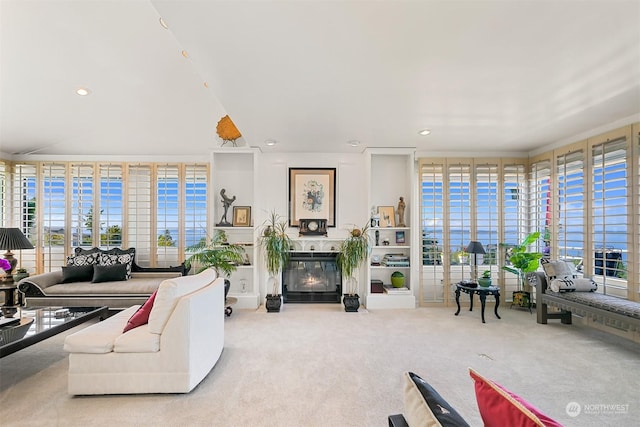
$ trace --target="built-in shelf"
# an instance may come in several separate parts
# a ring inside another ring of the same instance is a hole
[[[413,246],[416,242],[412,235],[412,226],[417,227],[417,221],[412,221],[417,213],[417,209],[411,209],[416,200],[413,173],[414,169],[413,152],[408,150],[374,150],[369,151],[368,165],[369,183],[369,205],[375,212],[379,206],[389,207],[393,206],[395,213],[400,196],[404,199],[406,205],[404,221],[407,225],[402,227],[373,227],[368,230],[369,236],[373,244],[366,272],[366,297],[365,306],[369,309],[416,308],[415,289],[418,277],[418,271],[414,265],[419,262],[414,253],[416,252]],[[371,280],[381,281],[386,285],[391,284],[391,275],[395,270],[403,273],[405,277],[405,286],[410,290],[410,294],[399,294],[377,293],[371,292]],[[407,266],[370,265],[373,258],[378,262],[383,263],[386,254],[401,255],[409,261]],[[393,221],[398,221],[396,216]],[[382,175],[381,170],[386,171]]]

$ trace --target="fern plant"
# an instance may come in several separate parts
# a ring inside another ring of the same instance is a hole
[[[363,228],[354,228],[350,231],[350,235],[341,243],[336,262],[341,271],[343,277],[347,285],[347,295],[353,295],[357,294],[357,282],[355,275],[359,267],[368,256],[370,248],[370,237],[368,233],[369,223],[368,221]]]
[[[214,268],[219,275],[223,274],[225,277],[229,277],[243,261],[243,257],[245,250],[243,246],[235,244],[228,244],[225,230],[216,230],[208,243],[204,238],[198,243],[187,248],[186,251],[193,254],[185,261],[186,266],[190,268],[193,263],[198,266],[198,273],[208,268]]]
[[[286,234],[287,226],[287,220],[272,210],[269,217],[265,222],[259,237],[259,244],[264,251],[265,261],[267,271],[273,279],[273,286],[271,295],[275,296],[279,294],[279,283],[278,276],[280,272],[286,265],[289,261],[291,252],[293,245],[291,238]]]

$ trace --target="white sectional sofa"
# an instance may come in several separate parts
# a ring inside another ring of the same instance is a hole
[[[221,355],[224,344],[224,279],[217,276],[214,270],[208,269],[196,275],[167,279],[160,284],[147,323],[123,333],[124,326],[140,306],[133,306],[109,318],[66,337],[64,347],[69,353],[68,392],[73,395],[157,393],[187,393],[197,386],[213,367]]]

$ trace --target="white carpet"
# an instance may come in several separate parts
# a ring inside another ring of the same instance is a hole
[[[62,350],[63,335],[57,336],[0,360],[0,426],[287,426],[387,426],[387,415],[403,412],[401,377],[402,371],[413,371],[429,381],[460,413],[473,427],[482,425],[475,401],[473,385],[466,368],[471,367],[528,400],[549,416],[568,426],[636,426],[640,415],[640,345],[581,325],[536,324],[535,315],[519,309],[500,308],[501,320],[494,318],[492,307],[487,309],[485,325],[480,320],[479,307],[470,313],[464,309],[458,317],[453,316],[455,308],[423,308],[415,310],[385,310],[345,313],[341,305],[286,304],[281,313],[237,310],[226,321],[226,345],[220,361],[199,386],[189,395],[152,395],[71,397],[66,394],[66,355]],[[584,410],[576,417],[568,416],[565,406],[576,401]],[[610,411],[600,405],[628,405],[625,411]]]

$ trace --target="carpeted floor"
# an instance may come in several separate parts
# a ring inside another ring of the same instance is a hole
[[[0,426],[13,426],[387,426],[387,415],[403,412],[401,373],[411,370],[427,380],[474,426],[483,425],[475,401],[474,388],[467,369],[471,367],[529,401],[551,417],[568,426],[637,426],[640,418],[640,345],[582,325],[536,324],[535,315],[522,310],[501,308],[502,321],[495,318],[492,309],[488,309],[486,325],[481,323],[478,312],[463,311],[457,318],[452,308],[424,308],[413,310],[382,310],[345,313],[341,305],[288,305],[278,314],[237,309],[226,321],[226,345],[220,361],[199,386],[188,395],[155,395],[72,397],[66,394],[67,358],[61,347],[65,335],[57,336],[0,360]],[[579,403],[582,412],[574,418],[568,415],[565,407],[572,402]]]

